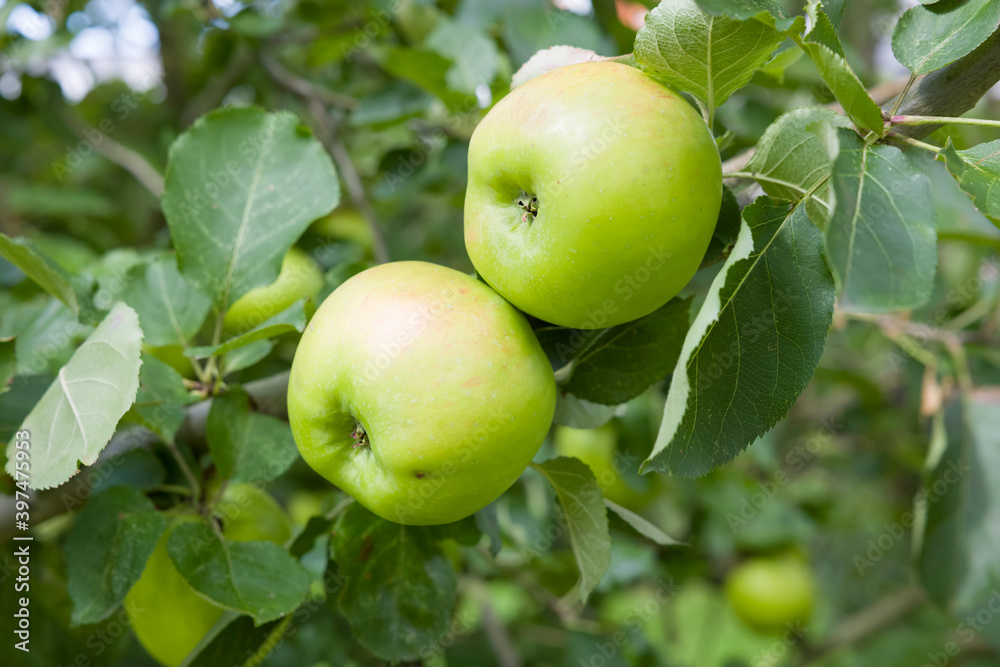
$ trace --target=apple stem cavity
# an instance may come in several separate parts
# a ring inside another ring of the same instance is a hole
[[[359,447],[370,447],[370,442],[366,431],[359,421],[355,419],[355,427],[350,436],[355,440],[355,444],[351,446],[353,450]]]
[[[536,195],[530,194],[522,190],[516,200],[517,206],[521,208],[524,212],[522,215],[522,223],[529,223],[529,215],[532,220],[538,215],[538,199]]]

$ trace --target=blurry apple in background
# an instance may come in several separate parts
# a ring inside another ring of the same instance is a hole
[[[750,626],[765,632],[783,632],[789,624],[806,621],[811,614],[815,600],[815,582],[813,574],[808,565],[799,555],[790,553],[777,556],[751,559],[740,565],[730,572],[725,584],[726,594],[738,616]]]
[[[395,522],[419,525],[449,523],[473,514],[501,495],[526,468],[548,432],[554,412],[556,391],[552,367],[524,316],[482,282],[458,271],[424,262],[398,262],[376,266],[349,279],[324,301],[302,336],[292,367],[288,392],[289,421],[300,452],[308,464],[375,514]]]
[[[293,246],[284,257],[278,278],[270,285],[253,289],[244,294],[231,305],[224,318],[223,329],[226,338],[245,333],[286,308],[299,299],[316,296],[324,284],[323,275],[318,265],[308,254]]]
[[[589,62],[556,68],[514,89],[490,111],[475,129],[469,148],[469,175],[465,206],[466,249],[478,273],[512,304],[537,318],[563,326],[590,329],[618,325],[654,312],[686,286],[697,270],[712,237],[721,204],[722,186],[720,157],[712,134],[699,114],[684,98],[632,67],[614,62]]]
[[[612,422],[595,429],[577,429],[564,426],[557,426],[554,437],[555,450],[559,455],[578,458],[590,467],[605,497],[614,502],[633,511],[639,511],[651,502],[658,493],[658,476],[638,476],[636,472],[640,459],[636,457],[630,457],[617,451],[618,435]]]
[[[168,667],[178,667],[223,613],[224,609],[213,604],[196,593],[177,570],[167,551],[167,543],[174,528],[182,523],[199,520],[193,515],[174,516],[146,564],[140,579],[133,585],[125,599],[125,608],[132,612],[131,626],[140,643],[157,662]],[[226,539],[237,541],[263,540],[283,544],[291,535],[287,516],[278,504],[265,492],[250,484],[229,484],[225,490],[216,512],[223,524],[223,533]]]

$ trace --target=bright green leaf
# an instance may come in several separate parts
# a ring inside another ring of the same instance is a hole
[[[955,0],[948,2],[920,5],[908,9],[898,20],[892,36],[892,50],[898,60],[916,75],[925,74],[943,67],[969,54],[987,39],[1000,25],[1000,3],[995,0]]]

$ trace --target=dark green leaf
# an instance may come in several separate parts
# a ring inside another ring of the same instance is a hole
[[[226,107],[204,115],[171,146],[162,202],[182,275],[223,311],[248,290],[275,282],[284,255],[311,222],[334,208],[339,200],[339,185],[331,159],[311,134],[298,132],[298,118],[289,112],[267,113],[257,107]]]
[[[72,624],[76,625],[94,623],[108,617],[124,599],[129,590],[140,577],[147,561],[166,526],[166,520],[139,490],[130,486],[116,486],[105,491],[95,494],[76,518],[66,543],[67,553],[72,555],[67,561],[67,587],[73,602]]]
[[[892,50],[898,60],[916,75],[925,74],[943,67],[972,52],[1000,26],[1000,3],[995,0],[962,0],[915,6],[909,9],[898,20],[892,36]]]
[[[653,313],[637,320],[609,329],[575,361],[575,369],[565,389],[579,398],[606,405],[619,405],[640,394],[655,383],[663,380],[672,370],[680,353],[688,326],[691,298],[683,299],[675,298]]]
[[[283,639],[281,632],[283,628],[289,627],[283,618],[257,626],[251,617],[233,612],[226,612],[207,634],[181,665],[181,667],[217,667],[221,665],[244,665],[249,657],[262,649],[266,649],[268,641],[272,633],[279,633],[275,639]],[[270,649],[275,648],[273,639]]]
[[[781,419],[810,380],[821,355],[833,314],[834,284],[822,253],[822,235],[806,216],[804,207],[777,203],[762,197],[743,211],[745,224],[732,253],[713,283],[706,300],[690,328],[669,389],[663,421],[653,451],[640,470],[650,469],[697,477],[732,458]]]
[[[436,543],[434,527],[404,526],[379,518],[357,503],[353,503],[341,516],[334,533],[333,546],[334,558],[347,579],[338,599],[341,610],[350,624],[354,637],[377,657],[393,662],[418,659],[429,647],[434,647],[447,630],[456,598],[456,573]]]
[[[249,397],[242,388],[236,387],[213,399],[206,423],[206,438],[219,475],[232,481],[245,481],[260,482],[274,479],[288,469],[298,454],[288,423],[266,415],[250,412]]]
[[[258,625],[274,620],[291,612],[303,601],[309,590],[310,576],[294,558],[277,544],[265,541],[233,542],[224,539],[206,523],[200,521],[181,524],[172,530],[168,543],[168,552],[178,571],[192,588],[221,606],[250,615]]]
[[[8,338],[0,338],[0,394],[6,393],[12,387],[10,386],[16,372],[15,340],[13,336]]]

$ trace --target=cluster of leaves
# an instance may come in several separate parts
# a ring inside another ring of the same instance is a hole
[[[996,229],[959,227],[958,216],[939,216],[943,201],[963,191],[989,220],[1000,220],[996,144],[935,150],[941,161],[915,155],[895,132],[903,122],[883,114],[850,64],[837,32],[845,2],[808,2],[803,17],[769,0],[665,0],[634,36],[616,21],[610,3],[594,3],[606,30],[584,17],[538,4],[462,2],[453,14],[413,2],[391,9],[305,3],[278,17],[247,8],[208,34],[206,49],[220,71],[188,73],[202,80],[204,96],[189,94],[177,116],[201,116],[175,139],[183,120],[165,124],[170,145],[161,201],[170,236],[114,231],[106,200],[60,191],[53,217],[83,211],[77,234],[109,253],[80,259],[45,234],[31,240],[0,235],[0,255],[27,280],[3,296],[0,384],[11,385],[2,410],[4,441],[19,427],[32,433],[30,474],[19,470],[13,447],[4,456],[10,490],[55,488],[65,509],[87,503],[51,542],[64,549],[46,569],[66,581],[43,581],[53,626],[73,628],[67,663],[121,623],[121,605],[175,512],[203,514],[171,535],[168,554],[192,589],[227,611],[187,664],[251,663],[274,650],[275,660],[307,665],[312,645],[334,662],[435,660],[463,637],[470,655],[488,610],[504,599],[503,579],[519,581],[509,617],[537,616],[572,629],[561,656],[574,665],[595,650],[576,604],[601,599],[601,630],[631,624],[629,614],[665,591],[650,587],[666,573],[674,541],[645,517],[603,498],[593,472],[577,459],[553,458],[548,444],[518,486],[497,504],[464,521],[444,527],[402,527],[377,518],[334,492],[286,545],[228,540],[213,528],[216,496],[205,483],[317,484],[299,461],[280,406],[260,406],[251,395],[288,365],[289,352],[316,304],[302,300],[244,332],[223,336],[226,308],[250,289],[273,282],[285,252],[296,244],[311,250],[327,272],[327,291],[367,264],[376,241],[332,243],[318,232],[324,221],[340,235],[341,180],[374,198],[393,257],[431,257],[465,266],[459,255],[464,143],[482,108],[504,93],[512,71],[539,49],[564,42],[601,52],[634,49],[634,60],[646,73],[691,96],[725,148],[756,148],[733,187],[741,197],[749,176],[767,194],[741,209],[729,187],[695,295],[676,299],[643,319],[602,331],[575,331],[539,323],[536,329],[561,384],[556,423],[592,429],[610,421],[642,469],[698,478],[733,458],[754,441],[758,458],[747,464],[754,475],[776,475],[777,443],[767,437],[795,404],[823,359],[836,305],[842,317],[873,319],[929,371],[922,376],[933,441],[925,461],[899,463],[930,490],[916,508],[921,582],[937,603],[959,614],[981,606],[996,578],[994,535],[976,528],[993,520],[996,461],[996,355],[955,333],[934,333],[962,304],[936,292],[938,239],[980,239],[998,248]],[[769,550],[817,538],[818,508],[853,492],[826,479],[812,497],[807,485],[792,485],[799,498],[743,513],[740,504],[757,489],[737,472],[719,470],[702,481],[679,480],[653,514],[670,532],[691,540],[694,556],[676,570],[703,571],[698,559],[729,563],[739,551]],[[643,619],[630,638],[631,652],[671,663],[723,664],[730,657],[746,660],[768,647],[767,640],[738,625],[714,589],[694,579],[680,593],[666,586],[672,604],[665,626]],[[897,59],[916,76],[942,68],[977,49],[1000,25],[1000,9],[991,1],[929,2],[903,13],[891,40]],[[814,105],[774,114],[760,131],[725,127],[732,115],[723,105],[761,82],[778,89],[808,62],[844,114]],[[208,81],[230,71],[228,84],[263,73],[278,82],[260,97],[302,114],[229,106],[206,114],[201,107],[215,95]],[[889,508],[860,523],[867,496],[821,520],[859,543],[830,550],[843,557],[894,516]],[[947,350],[941,360],[892,313],[947,307],[926,332]],[[317,85],[290,73],[276,56],[289,35],[320,28],[306,48],[281,53],[288,65],[337,73]],[[192,38],[186,21],[221,20],[193,8],[160,23],[175,46]],[[60,187],[16,188],[15,210],[35,212]],[[629,429],[635,407],[658,400],[663,424]],[[705,655],[698,633],[709,619],[723,619],[717,654]],[[857,331],[826,353],[828,375],[860,344]],[[182,350],[193,380],[153,355],[161,347]],[[851,380],[863,395],[872,383],[867,370],[849,359]],[[928,399],[957,379],[960,401]],[[933,617],[935,642],[950,628],[948,618]],[[457,603],[475,609],[474,622],[453,613]],[[634,583],[633,597],[615,596],[614,586]],[[896,430],[863,422],[890,442]],[[680,506],[698,515],[697,527],[681,518]],[[343,645],[307,633],[319,626]],[[878,494],[878,479],[864,479],[865,493]],[[156,210],[143,193],[136,210]],[[104,659],[124,651],[113,639]],[[39,84],[34,104],[52,94]]]

